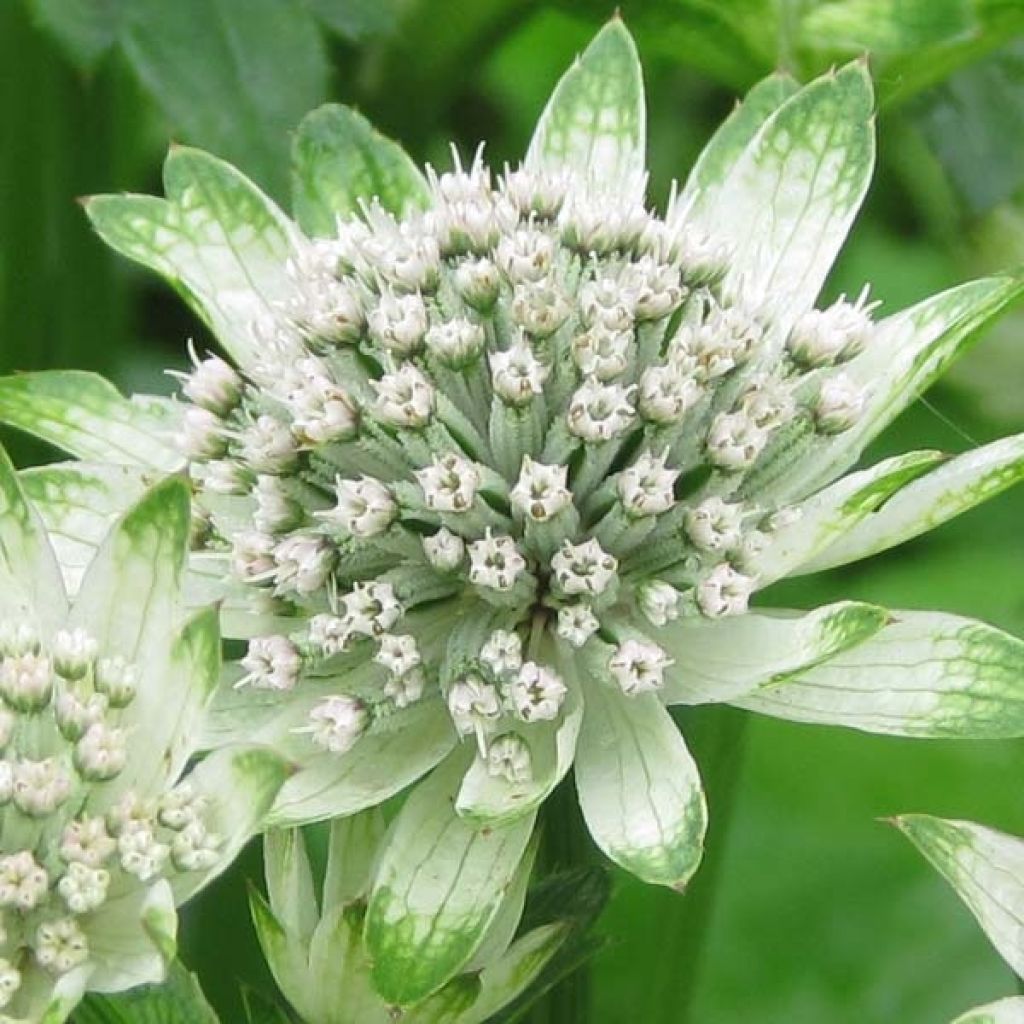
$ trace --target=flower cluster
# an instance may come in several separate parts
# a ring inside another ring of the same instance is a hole
[[[778,332],[769,310],[750,308],[720,288],[730,247],[610,193],[573,191],[572,177],[519,166],[495,177],[478,156],[470,168],[430,175],[430,206],[399,219],[373,203],[338,224],[335,237],[301,244],[290,265],[297,299],[253,324],[264,341],[258,361],[238,371],[216,355],[198,361],[183,388],[188,401],[181,437],[202,503],[212,511],[212,543],[227,543],[236,577],[309,616],[304,636],[262,636],[251,641],[243,683],[290,691],[306,666],[340,655],[376,661],[382,678],[376,693],[329,696],[310,713],[309,740],[343,753],[379,718],[441,688],[458,733],[474,736],[493,773],[528,777],[531,757],[522,730],[559,716],[567,688],[555,665],[534,653],[544,632],[577,649],[596,636],[607,646],[606,670],[627,695],[658,690],[671,658],[644,630],[690,614],[714,618],[743,613],[757,584],[757,554],[791,511],[757,495],[758,470],[773,441],[799,421],[826,435],[855,425],[865,396],[844,374],[841,365],[863,351],[874,329],[865,298],[806,313],[788,329],[782,354],[767,341]],[[474,637],[453,645],[430,633],[441,603],[454,621],[472,621]],[[233,496],[245,503],[245,516],[221,499]]]
[[[0,860],[0,904],[3,914],[0,1001],[6,1006],[18,990],[25,958],[58,977],[89,960],[89,945],[79,919],[103,908],[110,892],[121,893],[130,885],[215,866],[223,840],[205,821],[206,800],[185,781],[154,796],[117,783],[126,765],[128,740],[123,715],[133,701],[138,683],[136,667],[119,657],[99,657],[96,639],[83,629],[61,630],[47,646],[29,623],[7,621],[0,639],[0,743],[0,800],[6,808]]]

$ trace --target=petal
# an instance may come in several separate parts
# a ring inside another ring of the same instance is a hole
[[[126,398],[104,378],[94,373],[71,370],[53,370],[35,372],[0,378],[0,421],[45,440],[77,458],[146,468],[166,473],[179,469],[184,461],[174,441],[174,433],[177,428],[177,412],[173,403],[156,401],[142,396]]]
[[[312,873],[303,833],[298,829],[270,829],[263,836],[264,871],[270,907],[284,928],[300,941],[308,941],[316,926],[319,914]]]
[[[370,900],[365,932],[376,988],[387,1001],[399,1004],[413,1003],[438,990],[472,958],[502,906],[505,893],[515,875],[532,833],[534,818],[531,814],[507,826],[478,828],[460,818],[451,806],[466,765],[461,750],[414,790],[399,813],[380,862]]]
[[[558,720],[531,723],[518,733],[528,746],[531,758],[531,779],[519,784],[490,774],[485,760],[478,755],[473,760],[458,793],[455,810],[463,817],[483,823],[508,822],[535,810],[565,776],[571,766],[583,717],[583,703],[581,689],[577,681],[571,685]],[[563,668],[573,672],[572,659],[564,659]]]
[[[358,214],[362,204],[375,200],[398,217],[428,204],[430,198],[426,179],[400,145],[382,135],[359,113],[345,106],[330,104],[322,106],[305,116],[298,127],[292,147],[292,178],[293,208],[297,221],[308,235],[335,237],[337,217],[347,218]]]
[[[51,977],[47,977],[47,992],[38,993],[41,997],[41,1005],[37,1005],[28,1017],[18,1018],[8,1017],[0,1018],[4,1024],[64,1024],[81,1001],[89,984],[92,972],[92,966],[89,962],[63,975],[54,981]]]
[[[382,728],[365,736],[346,754],[324,752],[304,736],[293,736],[283,746],[290,759],[297,765],[297,770],[284,786],[267,822],[276,825],[298,824],[355,813],[389,799],[434,767],[450,752],[455,743],[455,737],[447,711],[440,700],[423,700],[391,716]],[[289,714],[295,701],[289,701]]]
[[[842,367],[854,383],[867,389],[867,401],[859,420],[851,429],[831,436],[805,440],[804,449],[774,481],[770,494],[779,501],[789,501],[809,493],[836,478],[857,462],[867,445],[960,356],[977,337],[982,328],[1024,292],[1024,276],[1004,276],[975,280],[931,297],[880,322],[867,349]]]
[[[219,1019],[207,1001],[196,978],[178,963],[171,965],[167,978],[163,983],[136,988],[128,992],[106,996],[91,995],[79,1010],[74,1019],[75,1024],[218,1024]]]
[[[893,547],[934,528],[1024,479],[1024,434],[1018,434],[983,446],[951,459],[901,489],[839,539],[799,568],[800,573],[815,572],[856,561]]]
[[[250,837],[262,827],[269,811],[288,774],[288,766],[284,760],[266,747],[226,747],[209,755],[186,777],[198,794],[207,798],[208,808],[204,819],[211,832],[220,837],[222,844],[218,862],[209,870],[178,875],[172,881],[176,902],[182,903],[227,868]]]
[[[695,163],[684,187],[669,211],[668,220],[672,223],[684,219],[687,213],[697,216],[717,201],[719,190],[747,146],[771,114],[798,91],[799,87],[796,81],[788,75],[780,72],[767,77],[754,86],[715,132]]]
[[[943,457],[939,451],[919,451],[889,458],[865,470],[847,475],[796,506],[795,511],[799,513],[793,522],[769,534],[765,547],[750,559],[749,571],[757,577],[759,586],[763,587],[799,569],[848,533],[903,487],[935,466]]]
[[[1024,641],[981,622],[941,613],[893,610],[890,621],[870,639],[820,665],[774,681],[731,701],[737,706],[783,719],[845,726],[866,731],[918,737],[977,738],[1010,738],[1024,735]]]
[[[5,450],[0,446],[0,618],[7,620],[29,619],[50,631],[59,626],[67,613],[67,602],[60,569],[40,514],[27,499],[18,475]]]
[[[707,821],[706,805],[696,766],[672,718],[654,693],[629,697],[596,677],[588,690],[586,711],[576,756],[575,775],[580,804],[591,835],[607,856],[642,880],[682,890],[700,862]]]
[[[604,192],[627,190],[635,201],[642,197],[645,162],[646,116],[642,72],[635,44],[620,18],[615,17],[606,24],[557,85],[538,122],[524,162],[530,170],[554,172],[569,169]]]
[[[926,815],[907,815],[896,818],[894,822],[953,887],[974,915],[991,942],[1017,974],[1024,978],[1024,840],[970,822],[946,820]]]
[[[572,925],[566,922],[555,922],[532,930],[514,942],[501,959],[484,968],[479,977],[481,985],[480,992],[470,1011],[460,1019],[460,1024],[483,1024],[504,1007],[508,1006],[530,986],[565,944],[572,932]]]
[[[160,273],[190,300],[228,352],[243,366],[259,356],[254,324],[259,317],[277,319],[279,307],[296,293],[286,265],[300,239],[296,228],[272,201],[231,165],[199,150],[177,146],[169,152],[163,171],[168,200],[136,195],[98,196],[87,200],[86,211],[99,234],[112,248]]]
[[[855,217],[868,186],[874,165],[873,89],[866,66],[859,61],[815,80],[783,103],[752,138],[712,200],[701,206],[694,223],[732,249],[724,287],[726,291],[756,305],[762,302],[779,329],[779,345],[795,319],[812,306]]]
[[[29,468],[20,472],[19,477],[24,491],[36,508],[47,530],[69,594],[72,598],[77,593],[84,572],[116,519],[132,504],[139,500],[152,481],[150,472],[135,466],[69,462]]]
[[[324,875],[322,904],[325,913],[333,907],[345,905],[365,898],[369,893],[377,851],[386,833],[386,819],[379,808],[372,808],[362,813],[336,818],[330,824],[327,863]]]
[[[89,989],[99,992],[118,992],[137,985],[162,982],[176,954],[177,917],[172,889],[167,881],[160,880],[149,886],[136,885],[120,896],[109,900],[99,909],[83,918],[81,922],[89,943],[90,955],[96,966],[89,982]]]
[[[972,1010],[956,1019],[952,1024],[1024,1024],[1024,997],[1010,997]]]
[[[720,619],[691,618],[648,633],[675,661],[666,674],[665,685],[659,695],[666,705],[716,703],[731,700],[773,680],[806,670],[866,641],[888,622],[891,614],[885,609],[857,602],[842,602],[806,612],[762,610]]]

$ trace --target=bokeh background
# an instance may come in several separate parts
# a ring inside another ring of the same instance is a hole
[[[0,0],[0,372],[67,366],[100,370],[126,389],[171,390],[164,368],[183,365],[186,338],[205,341],[202,328],[166,288],[110,253],[92,236],[75,198],[95,191],[159,191],[159,163],[169,140],[196,143],[236,162],[279,200],[287,204],[289,134],[305,111],[328,99],[354,104],[419,159],[447,167],[450,141],[466,155],[484,138],[491,163],[518,158],[553,82],[614,8],[607,0],[547,3],[519,0]],[[1016,983],[945,885],[881,818],[907,810],[970,818],[1024,834],[1024,744],[903,741],[793,725],[712,709],[681,718],[707,774],[713,819],[707,867],[684,898],[617,877],[600,927],[608,941],[589,965],[590,1002],[580,1018],[598,1024],[931,1024],[1015,990]],[[888,312],[972,275],[1024,262],[1024,2],[1013,0],[625,0],[619,7],[638,40],[648,83],[652,196],[661,202],[739,94],[777,66],[805,79],[841,60],[869,52],[879,94],[880,162],[868,203],[826,291],[856,293],[867,279]],[[1024,490],[1010,493],[890,555],[787,588],[774,598],[806,607],[842,596],[964,613],[1024,634]],[[934,446],[954,451],[1024,428],[1024,309],[1011,312],[947,378],[889,430],[878,451]],[[270,989],[245,912],[244,879],[260,872],[255,850],[186,913],[183,955],[227,1021],[239,1021],[238,983]],[[3,437],[23,465],[53,455],[21,438]],[[557,1000],[535,1011],[535,1022],[566,1020]]]

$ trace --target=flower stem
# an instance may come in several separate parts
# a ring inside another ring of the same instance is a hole
[[[671,899],[667,893],[660,920],[652,924],[661,938],[657,974],[649,980],[651,994],[647,1024],[686,1024],[694,1018],[694,1005],[722,870],[743,762],[747,715],[728,706],[709,706],[673,709],[673,713],[700,768],[709,806],[710,825],[702,864],[682,899]]]
[[[548,874],[591,863],[596,856],[580,810],[573,780],[566,777],[546,802],[542,811],[543,834],[539,860],[542,872]],[[524,1021],[528,1024],[589,1024],[593,1021],[590,967],[585,963],[553,987],[532,1009]]]

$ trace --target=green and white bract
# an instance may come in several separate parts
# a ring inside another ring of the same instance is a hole
[[[176,906],[226,866],[271,804],[284,778],[284,763],[268,750],[227,748],[187,771],[220,671],[220,639],[215,608],[184,616],[179,593],[189,529],[188,491],[181,480],[155,486],[114,525],[85,574],[75,601],[68,603],[58,567],[37,514],[24,497],[6,455],[0,452],[0,621],[0,1021],[61,1023],[85,991],[115,991],[162,978],[175,950]]]
[[[926,815],[904,815],[893,822],[952,886],[971,911],[996,949],[1018,976],[1024,979],[1024,840],[972,822],[947,820]],[[952,1024],[1021,1024],[1024,1020],[1024,997],[1016,995],[970,1011],[956,1019]]]
[[[262,949],[279,988],[304,1024],[391,1024],[397,1013],[377,992],[374,975],[388,967],[372,955],[363,938],[364,921],[375,890],[375,876],[389,870],[385,845],[386,825],[379,809],[331,822],[324,878],[315,882],[301,829],[270,830],[264,838],[264,859],[268,898],[252,889],[249,902]],[[403,1008],[400,1019],[409,1024],[482,1024],[521,997],[579,933],[582,923],[573,921],[568,907],[556,905],[557,918],[519,933],[536,843],[520,863],[485,938],[467,968],[426,999]],[[404,968],[415,974],[416,964],[404,964]],[[586,877],[574,876],[576,885]]]
[[[250,649],[222,687],[205,740],[214,745],[244,737],[283,751],[299,770],[286,783],[272,813],[277,825],[343,815],[383,802],[440,765],[407,802],[432,836],[450,900],[436,906],[416,887],[424,884],[421,837],[401,858],[367,911],[367,936],[375,956],[393,964],[376,982],[392,1002],[413,1002],[440,988],[469,961],[525,848],[538,806],[573,766],[580,802],[594,839],[611,858],[646,881],[682,888],[700,861],[706,811],[697,769],[665,705],[726,702],[779,717],[915,736],[1015,736],[1024,733],[1024,643],[983,624],[953,616],[841,602],[808,613],[750,608],[750,599],[778,579],[844,564],[902,543],[1009,486],[1024,474],[1024,436],[1005,439],[955,458],[915,451],[850,473],[870,441],[942,372],[991,318],[1022,293],[1022,280],[1012,274],[973,281],[879,320],[867,293],[815,310],[815,301],[867,188],[875,158],[870,76],[859,62],[800,87],[782,75],[757,85],[714,137],[662,217],[644,206],[645,95],[635,48],[621,21],[613,20],[565,75],[544,111],[522,166],[489,170],[481,153],[448,171],[424,173],[358,115],[339,106],[314,111],[298,129],[293,155],[296,223],[244,177],[206,153],[174,148],[165,163],[166,198],[102,195],[86,207],[101,237],[162,274],[193,304],[231,357],[197,358],[178,409],[178,438],[188,456],[202,538],[190,562],[192,599],[222,599],[222,627]],[[0,382],[0,418],[46,436],[80,458],[114,463],[131,478],[165,464],[172,408],[152,400],[125,401],[91,380],[27,375]],[[95,509],[118,506],[112,465],[65,465],[26,476],[63,543],[70,577],[96,531]],[[147,439],[125,454],[122,434]]]

